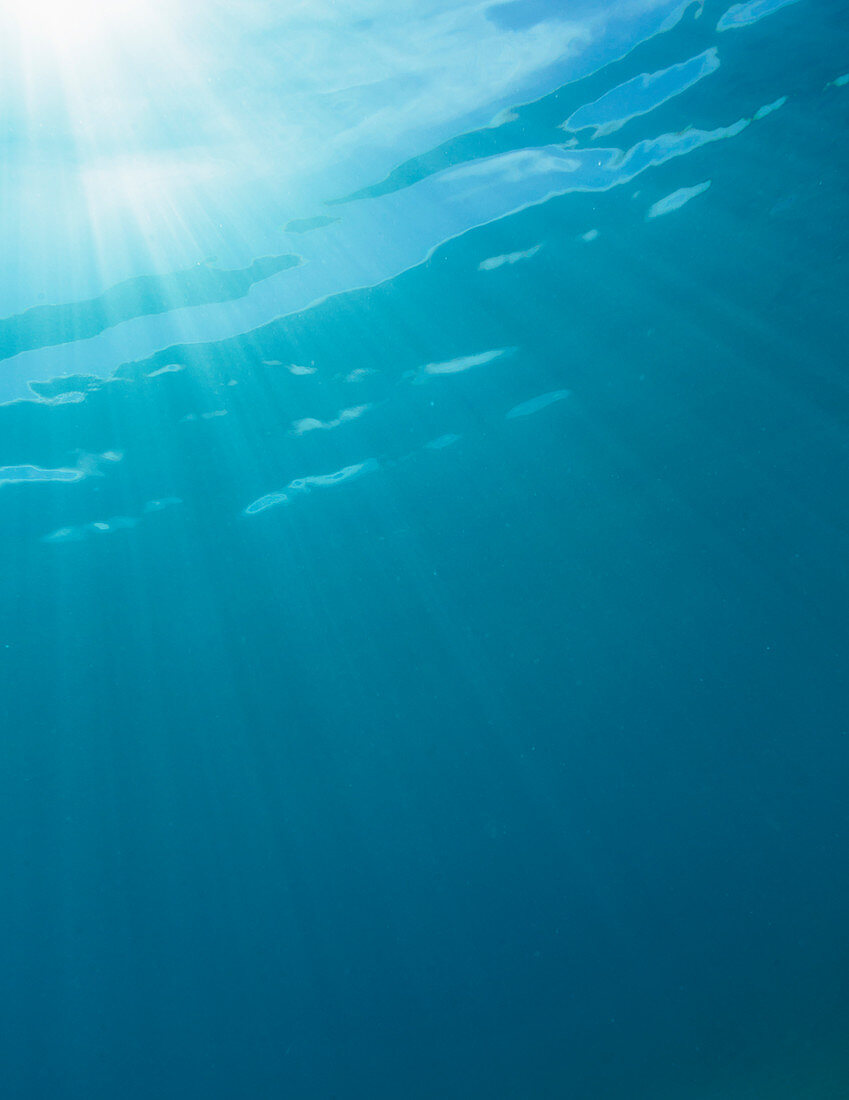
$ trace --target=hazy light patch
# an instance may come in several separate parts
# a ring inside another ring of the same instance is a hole
[[[314,475],[293,479],[285,489],[266,494],[248,505],[244,510],[244,515],[255,515],[271,507],[289,502],[294,496],[307,494],[313,489],[333,486],[353,480],[365,474],[373,472],[380,468],[377,459],[370,458],[362,462],[349,465],[329,474],[321,475]]]
[[[363,462],[349,465],[333,473],[325,475],[318,475],[302,479],[304,488],[331,486],[354,479],[365,473],[372,472],[378,468],[378,462],[374,459],[368,459]]]
[[[359,382],[370,376],[374,375],[377,372],[371,368],[358,368],[355,369],[345,376],[344,381],[354,383]]]
[[[599,235],[599,230],[594,228],[594,229],[589,230],[580,236],[580,239],[585,242],[591,242],[597,239]]]
[[[322,430],[331,426],[331,422],[325,422],[315,418],[307,417],[294,422],[291,429],[294,435],[302,435],[315,430]]]
[[[175,364],[166,365],[147,374],[146,377],[150,379],[169,373],[176,373],[184,370],[186,368],[181,364]]]
[[[498,128],[504,125],[518,120],[519,116],[513,109],[505,108],[498,112],[489,123],[487,128],[492,129]]]
[[[662,23],[660,29],[661,33],[666,32],[675,27],[685,14],[692,6],[694,0],[684,0]],[[697,19],[701,17],[703,13],[706,0],[697,0],[698,4],[698,9],[695,14],[694,18]]]
[[[338,427],[342,424],[357,419],[370,409],[368,404],[343,409],[335,419],[324,421],[314,418],[304,418],[292,423],[292,434],[301,435],[314,430],[328,430]]]
[[[74,527],[65,527],[57,529],[49,534],[42,537],[40,541],[49,543],[71,541],[81,541],[85,536],[84,528]]]
[[[103,520],[98,520],[77,526],[59,528],[43,537],[40,541],[48,543],[79,542],[88,538],[134,528],[148,515],[164,511],[183,504],[182,498],[166,497],[147,501],[144,505],[141,517],[129,516],[116,516]]]
[[[91,522],[80,526],[60,528],[42,537],[41,541],[49,543],[66,542],[78,542],[90,537],[133,528],[138,524],[139,520],[133,517],[125,516],[115,516],[105,520]]]
[[[26,465],[8,466],[0,467],[0,485],[9,484],[48,482],[77,482],[86,476],[83,470],[76,468],[43,468],[36,466]]]
[[[285,502],[289,499],[287,493],[280,491],[265,494],[265,495],[248,505],[244,510],[244,515],[252,515],[257,514],[269,508]]]
[[[646,215],[649,220],[679,209],[692,199],[704,193],[711,185],[711,181],[707,180],[702,183],[689,188],[681,188],[659,200],[653,204]]]
[[[440,450],[456,444],[461,439],[460,435],[452,433],[447,433],[425,443],[425,448],[433,450]]]
[[[548,392],[531,399],[514,407],[506,413],[506,419],[513,419],[534,414],[553,404],[571,397],[571,390],[562,389]]]
[[[438,180],[450,183],[479,178],[483,185],[487,185],[487,177],[496,177],[499,184],[521,183],[534,177],[551,173],[575,173],[584,166],[584,160],[574,156],[566,156],[557,146],[544,146],[504,153],[448,169]]]
[[[181,423],[189,423],[201,421],[207,421],[229,415],[227,409],[217,409],[200,413],[190,412],[181,417],[178,422]]]
[[[511,353],[515,349],[509,348],[501,348],[491,350],[474,355],[456,358],[448,361],[429,363],[420,369],[418,378],[420,381],[422,375],[435,376],[450,375],[464,372],[470,369],[490,363]]]
[[[120,462],[123,458],[122,452],[109,451],[99,454],[77,451],[76,467],[43,468],[33,464],[24,464],[0,467],[0,484],[23,483],[34,483],[52,481],[57,482],[76,482],[88,477],[104,477],[104,465]]]
[[[797,0],[752,0],[748,3],[732,5],[718,21],[716,29],[722,31],[748,26],[790,4],[797,2]]]
[[[611,134],[633,119],[646,114],[684,92],[706,76],[716,71],[720,64],[717,48],[713,47],[686,61],[653,73],[644,73],[614,88],[598,99],[577,109],[560,127],[569,133],[592,127],[595,138]]]
[[[173,507],[178,506],[183,504],[182,498],[174,497],[165,497],[167,498],[154,499],[145,503],[144,508],[144,512],[148,514],[161,511]]]
[[[764,118],[783,107],[787,101],[787,97],[783,96],[778,99],[761,107],[753,116],[754,120],[760,120]]]
[[[529,259],[536,255],[542,247],[541,243],[527,250],[510,253],[488,258],[480,262],[477,270],[486,271],[494,270],[506,264],[511,265],[521,261]]]
[[[639,142],[618,159],[620,177],[611,181],[610,187],[634,178],[647,168],[658,166],[678,157],[686,155],[708,144],[737,136],[751,124],[751,119],[741,118],[737,122],[708,131],[692,128],[676,133],[668,133]]]
[[[849,82],[849,73],[838,76],[829,85],[836,87],[841,87],[846,86]]]
[[[286,364],[280,360],[263,360],[263,365],[271,367],[285,367],[293,376],[307,376],[316,373],[316,369],[314,365],[306,365],[290,363]]]
[[[50,406],[56,406],[68,404],[76,404],[85,401],[87,395],[81,391],[68,391],[49,397],[42,397],[40,396],[36,398],[37,403]]]

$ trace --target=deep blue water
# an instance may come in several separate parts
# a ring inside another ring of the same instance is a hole
[[[179,1098],[598,1100],[838,1100],[849,1095],[849,721],[848,324],[849,8],[839,1],[707,3],[594,45],[573,74],[549,65],[533,95],[500,104],[501,125],[458,124],[326,175],[321,200],[228,196],[244,221],[223,221],[214,262],[199,222],[182,259],[157,266],[129,232],[83,254],[84,225],[33,258],[21,237],[3,262],[0,405],[0,837],[2,960],[1,1095],[56,1100]],[[494,7],[491,23],[508,35],[568,11],[519,1]]]

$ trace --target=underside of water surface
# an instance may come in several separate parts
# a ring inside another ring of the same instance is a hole
[[[508,0],[339,1],[10,0],[0,12],[0,917],[0,1092],[29,1100],[242,1100],[842,1100],[849,1095],[849,613],[849,310],[849,9],[844,0]]]

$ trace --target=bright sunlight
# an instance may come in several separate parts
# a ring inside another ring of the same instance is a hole
[[[30,47],[36,48],[41,44],[48,45],[58,52],[66,54],[88,54],[94,49],[108,49],[110,41],[138,31],[147,21],[151,6],[148,0],[39,0],[11,0],[11,10],[23,38]]]

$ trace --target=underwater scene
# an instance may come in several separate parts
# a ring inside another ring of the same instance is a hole
[[[0,934],[0,1096],[28,1100],[845,1100],[849,1093],[849,11],[846,0],[284,0],[5,0],[0,11]]]

